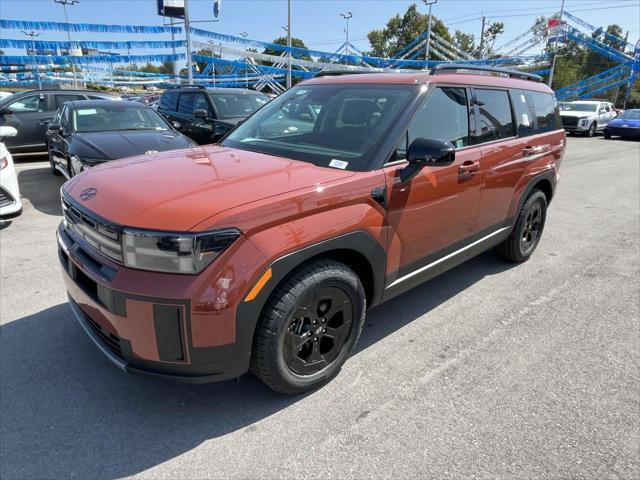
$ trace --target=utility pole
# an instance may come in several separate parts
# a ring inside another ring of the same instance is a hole
[[[422,0],[429,8],[428,19],[428,26],[426,43],[425,50],[425,61],[429,61],[430,47],[430,42],[432,26],[432,6],[437,3],[437,0]]]
[[[549,82],[548,84],[550,88],[552,88],[552,84],[555,71],[558,43],[559,33],[562,32],[562,19],[564,11],[565,0],[562,0],[559,20],[560,22],[558,31],[556,32],[556,36],[554,42],[554,47],[552,63],[549,76]]]
[[[54,3],[57,3],[63,5],[64,15],[67,26],[68,55],[71,57],[71,38],[70,33],[68,16],[67,9],[67,4],[72,6],[79,3],[79,0],[54,0]],[[74,85],[77,89],[77,81],[75,67],[75,63],[71,62],[72,73],[73,77]]]
[[[286,85],[287,89],[291,88],[292,84],[292,68],[291,49],[292,45],[291,40],[291,0],[288,0],[288,10],[287,33],[287,44],[288,50],[287,54],[288,60],[288,68],[287,72]]]
[[[176,48],[174,43],[175,41],[175,34],[173,30],[174,24],[173,17],[169,17],[169,24],[171,31],[172,53],[175,58],[176,52]],[[179,84],[180,83],[179,74],[178,76],[179,71],[178,66],[176,60],[172,62],[172,68],[174,77],[174,81]]]
[[[346,34],[346,38],[345,49],[346,55],[350,55],[349,48],[349,19],[353,17],[352,12],[348,11],[350,12],[344,13],[340,13],[340,17],[341,15],[346,21],[346,28],[345,30]]]
[[[42,88],[38,67],[35,57],[36,53],[35,42],[34,38],[41,35],[33,31],[29,32],[22,30],[21,32],[26,35],[31,37],[32,47],[32,54],[34,57],[33,61],[34,67],[34,71],[36,78],[39,90],[43,89]]]
[[[480,48],[479,46],[480,52],[480,59],[484,59],[484,40],[485,24],[486,18],[484,15],[481,17],[482,23],[481,31],[480,44]]]
[[[184,23],[186,38],[187,57],[188,79],[188,83],[189,85],[193,84],[193,70],[192,53],[192,49],[190,31],[190,26],[188,6],[188,0],[184,0]]]
[[[245,54],[244,58],[245,62],[245,87],[248,88],[248,57],[246,49],[246,45],[245,48]],[[239,34],[242,38],[246,38],[249,34],[246,32],[240,32],[240,34]]]

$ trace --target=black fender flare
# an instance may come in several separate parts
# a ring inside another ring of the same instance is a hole
[[[310,245],[280,257],[271,263],[272,275],[266,285],[253,300],[247,302],[243,300],[237,308],[236,317],[236,343],[238,355],[249,354],[252,348],[254,333],[261,314],[273,294],[289,274],[304,262],[314,257],[334,251],[354,251],[366,258],[373,273],[371,302],[369,306],[373,306],[380,302],[384,289],[386,270],[386,252],[382,245],[368,233],[364,231],[354,231]]]
[[[524,203],[532,191],[538,183],[542,180],[546,180],[550,183],[551,187],[551,195],[548,201],[549,204],[555,193],[556,183],[556,176],[554,170],[548,170],[536,175],[529,180],[518,200],[517,209],[515,210],[514,221],[521,209]]]

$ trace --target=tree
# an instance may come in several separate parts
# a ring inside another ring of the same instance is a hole
[[[298,38],[292,37],[291,40],[291,46],[295,48],[299,48],[306,49],[308,48],[302,40]],[[267,48],[262,52],[265,54],[278,56],[282,55],[283,51],[271,48]],[[284,46],[287,46],[287,37],[282,36],[275,39],[271,43]],[[296,52],[297,53],[292,53],[292,57],[299,59],[310,60],[310,57],[307,55],[302,55]],[[263,62],[267,65],[271,65],[271,62]]]
[[[476,50],[475,41],[475,37],[471,34],[467,34],[457,29],[453,38],[453,44],[457,47],[462,51],[469,54],[473,55]]]
[[[368,33],[368,38],[372,48],[369,54],[373,56],[384,57],[392,57],[408,44],[428,30],[428,14],[421,14],[416,4],[411,4],[403,16],[397,15],[391,18],[387,23],[385,28],[377,30],[373,30]],[[453,40],[448,29],[441,20],[434,16],[432,18],[432,32],[450,42]],[[430,59],[437,55],[432,49],[430,53]]]
[[[478,47],[477,56],[482,58],[485,57],[491,57],[495,53],[493,49],[495,42],[498,36],[504,33],[504,24],[501,22],[489,22],[486,26],[484,32],[483,38],[481,42],[482,48],[483,51],[480,51],[480,47]]]

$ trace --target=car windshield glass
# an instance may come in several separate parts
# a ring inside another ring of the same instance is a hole
[[[73,130],[82,133],[102,131],[131,130],[168,130],[169,128],[167,124],[156,112],[149,108],[140,106],[130,106],[117,108],[105,106],[91,107],[76,108],[73,112]]]
[[[261,94],[247,94],[241,93],[219,94],[215,93],[210,95],[218,113],[218,117],[222,119],[233,118],[245,118],[264,105],[268,102],[268,98]]]
[[[636,110],[632,110],[628,110],[623,112],[618,118],[628,120],[640,120],[640,109]]]
[[[225,146],[271,154],[313,163],[317,165],[358,171],[366,168],[372,154],[380,143],[385,140],[390,129],[417,87],[399,85],[335,84],[302,86],[294,88],[275,99],[233,131],[223,142]]]
[[[598,104],[586,103],[579,103],[560,103],[560,111],[569,111],[590,112],[596,112],[597,110]]]

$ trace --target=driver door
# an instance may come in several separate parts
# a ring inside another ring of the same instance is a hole
[[[7,147],[14,152],[27,151],[37,151],[45,149],[45,134],[47,126],[53,114],[48,104],[48,94],[38,93],[23,97],[13,102],[6,107],[10,110],[0,115],[0,125],[15,127],[18,133],[15,137],[8,137],[5,142]]]
[[[384,169],[387,179],[388,203],[388,219],[391,229],[387,270],[388,287],[403,283],[408,288],[413,286],[411,281],[404,282],[403,278],[412,275],[441,258],[459,249],[469,242],[478,229],[477,221],[482,179],[480,149],[471,145],[470,122],[473,126],[468,89],[461,87],[435,87],[417,112],[391,160]],[[428,138],[451,142],[456,149],[454,162],[446,167],[424,167],[411,179],[406,182],[400,181],[400,171],[408,165],[405,160],[408,147],[415,138]]]

